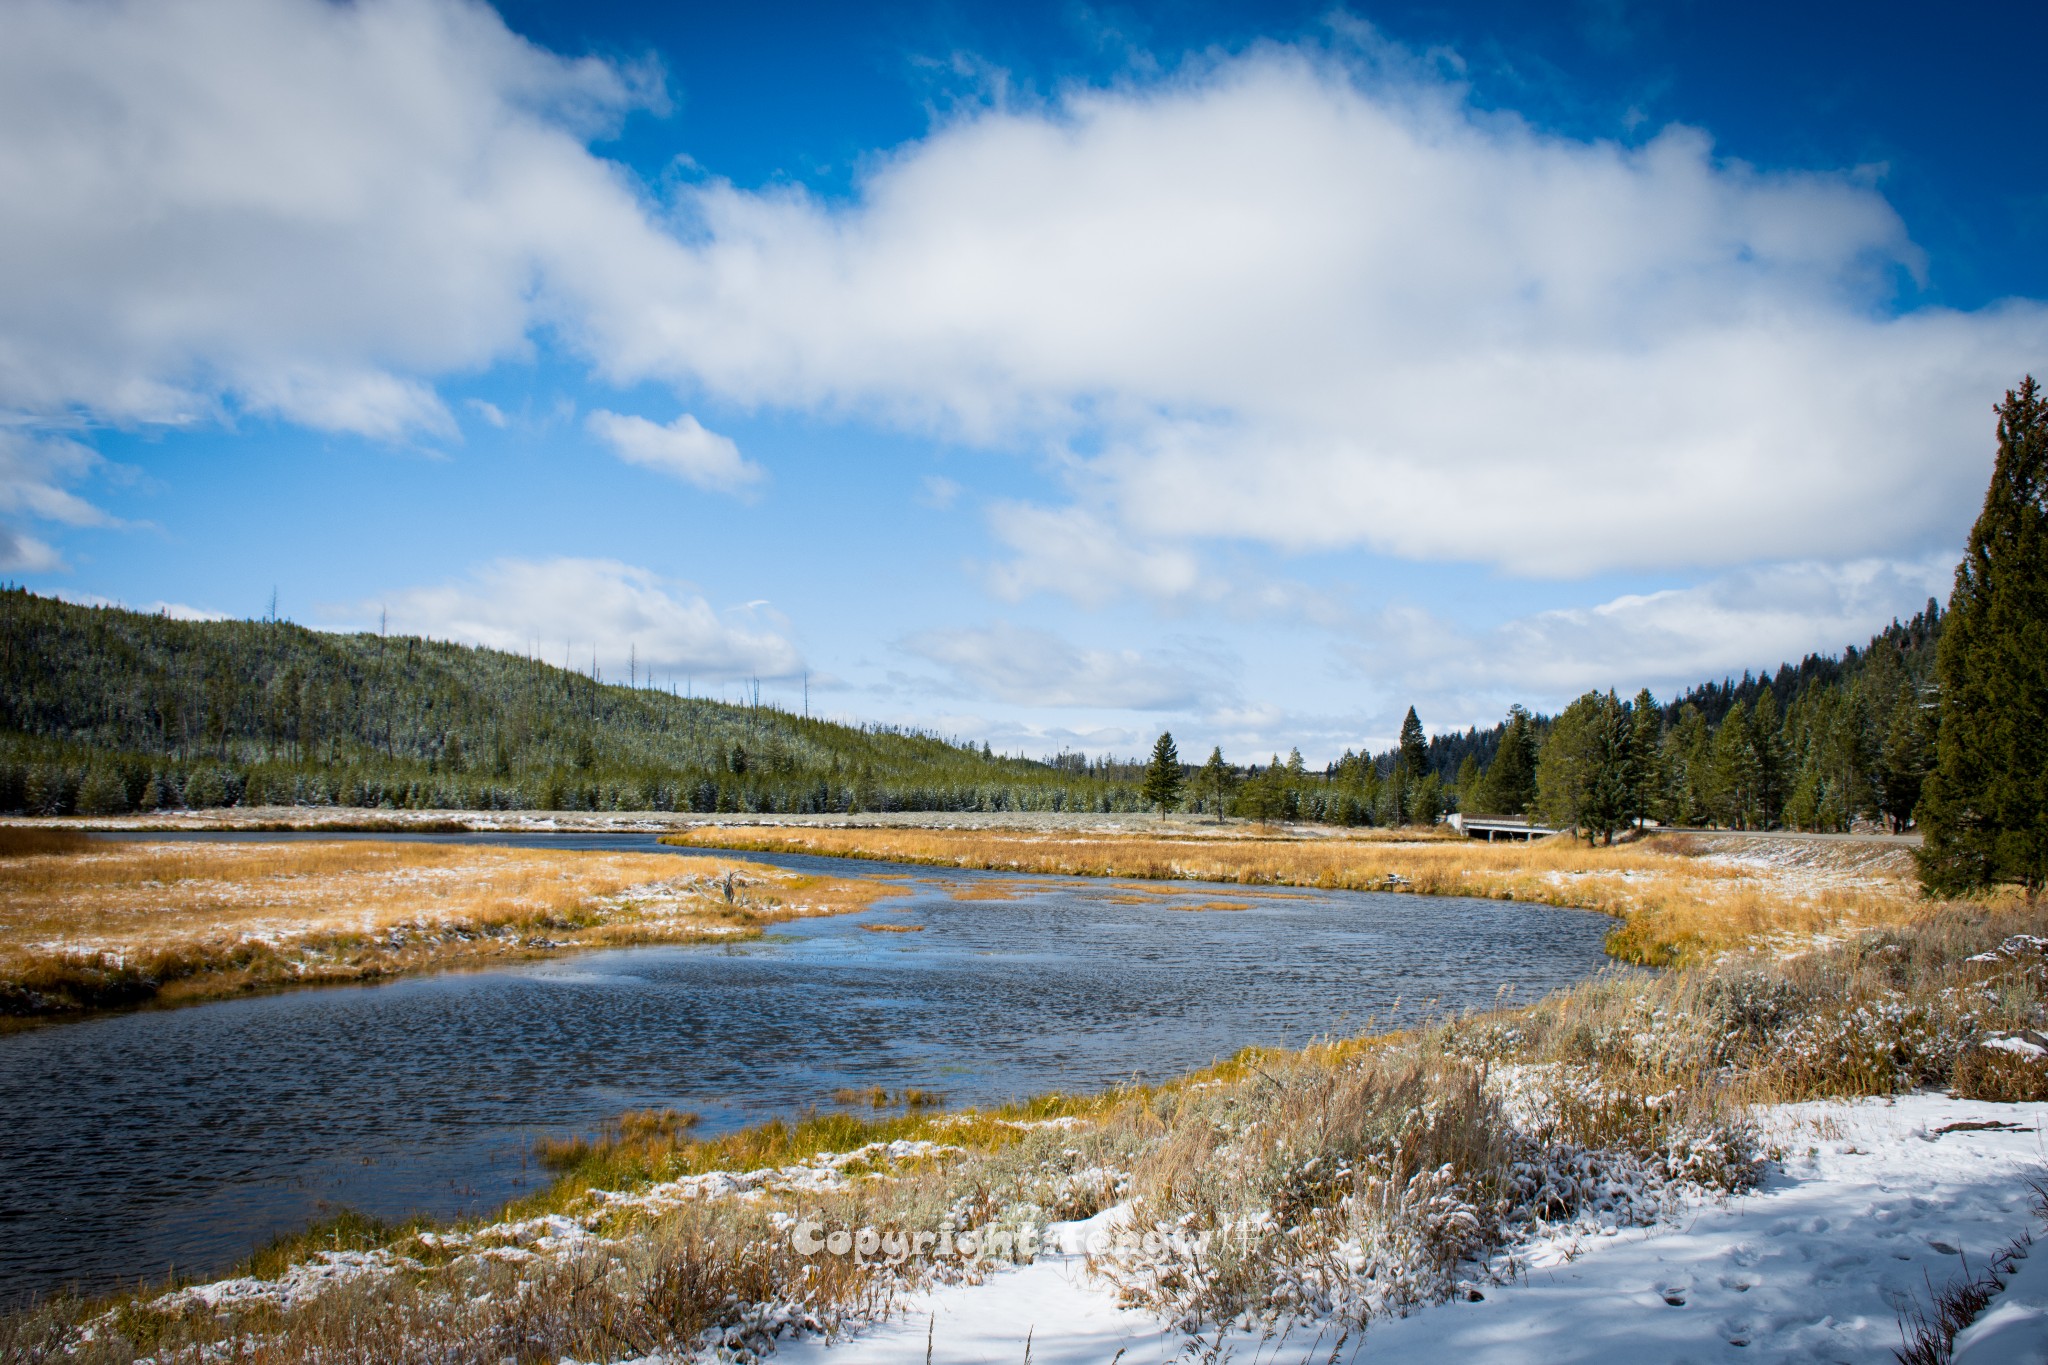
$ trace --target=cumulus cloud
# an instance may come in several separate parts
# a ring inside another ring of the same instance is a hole
[[[1662,697],[1745,668],[1767,670],[1813,653],[1838,654],[1847,646],[1860,646],[1895,617],[1908,616],[1930,598],[1945,599],[1957,559],[1951,552],[1902,561],[1798,562],[1747,567],[1686,588],[1620,596],[1597,605],[1542,611],[1478,632],[1415,609],[1389,609],[1373,623],[1372,644],[1351,651],[1352,663],[1372,680],[1390,710],[1415,702],[1438,729],[1492,723],[1515,701],[1551,712],[1588,689],[1631,691],[1646,685]]]
[[[627,462],[668,474],[713,491],[736,491],[762,478],[762,468],[743,459],[734,440],[704,428],[694,416],[686,413],[664,426],[642,417],[597,410],[588,417],[586,427]]]
[[[1025,104],[995,98],[872,160],[848,197],[698,181],[662,201],[591,145],[635,108],[661,106],[660,80],[620,63],[560,57],[523,40],[475,0],[17,0],[0,16],[0,410],[176,424],[252,410],[317,428],[392,438],[455,432],[437,380],[560,344],[620,385],[657,381],[745,404],[807,408],[1059,456],[1073,506],[998,510],[993,528],[1018,557],[993,571],[997,590],[1099,600],[1105,583],[1129,581],[1156,595],[1200,593],[1191,539],[1244,539],[1295,549],[1362,547],[1415,559],[1478,559],[1522,575],[1910,554],[1953,542],[1980,492],[1990,457],[1988,404],[2048,349],[2048,307],[2023,299],[1973,313],[1892,305],[1924,263],[1879,189],[1857,174],[1767,173],[1716,156],[1706,132],[1672,126],[1639,145],[1559,137],[1495,110],[1374,41],[1259,46]],[[752,467],[711,440],[674,432],[666,466],[727,481]]]
[[[1051,633],[1001,623],[991,628],[919,633],[902,642],[906,651],[946,667],[957,691],[1023,706],[1158,711],[1186,710],[1228,689],[1228,663],[1214,647],[1183,645],[1162,651],[1082,649]]]
[[[1081,511],[1135,544],[1234,536],[1300,549],[1363,546],[1409,558],[1489,560],[1519,574],[1568,575],[1621,567],[1734,564],[1762,557],[1853,557],[1952,540],[1989,468],[1988,405],[2048,344],[2048,308],[2022,301],[1976,313],[1889,309],[1894,289],[1923,263],[1879,190],[1853,174],[1766,173],[1718,158],[1703,131],[1673,126],[1639,147],[1558,137],[1470,104],[1456,86],[1307,49],[1266,47],[1116,89],[1074,88],[1042,107],[973,109],[877,163],[849,203],[710,183],[683,197],[700,232],[657,307],[635,315],[604,350],[630,373],[688,378],[741,400],[863,410],[978,441],[1077,440],[1068,467]],[[1092,579],[1040,573],[1033,562],[998,584],[1088,596]]]
[[[344,611],[359,620],[371,620],[388,610],[390,629],[524,653],[530,649],[552,662],[567,651],[571,666],[585,667],[593,653],[608,676],[624,678],[632,660],[654,677],[668,672],[702,679],[787,678],[800,674],[804,665],[797,651],[760,603],[721,613],[688,586],[613,560],[578,558],[535,560],[504,558],[479,567],[464,578],[442,584],[402,588],[381,601],[360,603]]]
[[[224,404],[320,429],[389,437],[454,429],[431,380],[524,352],[531,329],[564,308],[565,259],[654,237],[635,191],[585,144],[659,91],[615,63],[558,58],[511,34],[491,8],[465,0],[373,0],[347,5],[310,0],[20,0],[0,13],[0,297],[0,406],[35,414],[82,408],[113,421],[187,423],[219,415]]]

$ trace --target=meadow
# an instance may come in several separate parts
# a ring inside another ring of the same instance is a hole
[[[1529,901],[1607,913],[1620,921],[1606,946],[1618,959],[1663,967],[1753,945],[1793,952],[1867,929],[1910,923],[1924,911],[1908,849],[1892,845],[1771,839],[1736,835],[1665,834],[1611,846],[1589,846],[1561,836],[1529,844],[1484,842],[1425,831],[1303,838],[1273,832],[1146,835],[986,829],[712,826],[663,836],[670,844],[823,855],[1010,872],[1412,893]]]
[[[727,941],[755,937],[778,920],[861,909],[888,888],[870,880],[805,876],[740,860],[650,854],[365,841],[266,843],[97,841],[61,828],[0,828],[0,1028],[111,1007],[181,1004],[291,986],[370,981],[405,973],[485,966],[575,950],[635,943]]]
[[[1133,895],[1158,878],[1490,894],[1606,909],[1679,964],[1667,971],[1620,967],[1543,1000],[1285,1052],[1252,1051],[1166,1084],[955,1111],[920,1093],[848,1092],[833,1107],[738,1132],[699,1136],[692,1114],[644,1111],[538,1153],[559,1175],[552,1187],[483,1221],[387,1226],[348,1216],[271,1247],[229,1279],[39,1304],[0,1321],[0,1360],[306,1362],[408,1359],[466,1362],[720,1358],[757,1361],[796,1336],[837,1334],[888,1316],[915,1290],[1002,1274],[1050,1224],[1121,1208],[1130,1233],[1089,1262],[1127,1304],[1149,1309],[1197,1355],[1223,1358],[1223,1334],[1312,1320],[1348,1337],[1513,1271],[1517,1246],[1559,1230],[1646,1227],[1698,1202],[1749,1190],[1783,1153],[1754,1119],[1758,1106],[1939,1087],[1987,1101],[2048,1101],[2048,1061],[2008,1043],[2048,1028],[2048,907],[2009,895],[1937,904],[1914,894],[1899,850],[1865,845],[1674,837],[1611,849],[1374,841],[996,839],[974,846],[927,831],[778,831],[774,834],[934,864],[1127,877]],[[977,879],[991,914],[1020,886]]]
[[[1795,956],[1738,954],[1671,972],[1614,971],[1536,1004],[1285,1053],[1248,1053],[1171,1083],[988,1110],[946,1111],[861,1094],[843,1110],[701,1139],[686,1113],[630,1113],[605,1132],[546,1152],[561,1174],[553,1188],[488,1220],[457,1227],[384,1227],[348,1218],[273,1248],[231,1280],[39,1306],[0,1326],[0,1359],[300,1362],[413,1358],[471,1362],[760,1357],[794,1335],[837,1332],[888,1314],[913,1288],[998,1274],[1049,1223],[1123,1206],[1136,1233],[1094,1259],[1093,1268],[1200,1348],[1226,1327],[1316,1318],[1348,1333],[1450,1296],[1536,1231],[1652,1224],[1689,1200],[1748,1189],[1777,1154],[1748,1117],[1756,1104],[1944,1086],[1983,1099],[2048,1099],[2048,1065],[1987,1044],[2043,1023],[2048,915],[2041,906],[1958,904],[1903,925]],[[799,1225],[868,1249],[864,1256],[805,1253]],[[1229,1233],[1196,1246],[1180,1235],[1196,1228]]]

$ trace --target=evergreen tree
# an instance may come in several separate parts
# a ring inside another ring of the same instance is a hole
[[[1583,832],[1591,844],[1598,836],[1611,844],[1615,831],[1625,825],[1628,800],[1627,787],[1632,720],[1613,693],[1589,692],[1575,701],[1557,718],[1541,749],[1537,766],[1540,809],[1555,824]]]
[[[1904,691],[1894,709],[1877,761],[1878,806],[1895,833],[1904,831],[1919,804],[1928,770],[1930,749],[1926,714],[1913,692]]]
[[[1919,856],[1922,881],[1933,894],[1956,894],[2003,882],[2019,882],[2034,897],[2048,879],[2048,402],[2031,375],[1998,406],[1998,452],[1989,490],[1959,566],[1936,656],[1939,716],[1935,764],[1919,804],[1927,841]]]
[[[1460,811],[1476,811],[1483,779],[1481,766],[1476,754],[1467,753],[1460,764],[1456,778],[1455,805]]]
[[[1712,741],[1710,764],[1712,774],[1714,801],[1710,809],[1717,822],[1735,829],[1751,829],[1759,823],[1759,765],[1747,706],[1739,702],[1725,716]]]
[[[1217,821],[1221,822],[1231,782],[1231,773],[1223,758],[1219,746],[1215,746],[1197,777],[1197,789],[1206,799]]]
[[[1431,771],[1416,785],[1410,819],[1413,823],[1421,825],[1434,825],[1443,813],[1444,799],[1442,783],[1438,775]]]
[[[1532,718],[1523,707],[1516,705],[1510,709],[1497,753],[1482,785],[1483,797],[1478,808],[1481,812],[1506,816],[1521,816],[1536,798],[1537,743]]]
[[[1419,781],[1429,769],[1427,738],[1415,708],[1411,706],[1408,710],[1400,731],[1398,752],[1399,758],[1406,766],[1411,781]]]
[[[125,786],[119,772],[110,765],[100,764],[90,769],[79,788],[76,800],[79,813],[87,815],[107,815],[124,813],[130,808]]]
[[[1146,804],[1157,807],[1162,817],[1168,808],[1179,804],[1184,784],[1184,776],[1176,747],[1170,732],[1162,732],[1156,742],[1141,788]]]
[[[1780,719],[1773,692],[1767,689],[1758,696],[1749,718],[1750,738],[1756,782],[1756,816],[1758,828],[1770,828],[1778,824],[1785,797],[1785,764]]]
[[[1396,828],[1407,823],[1410,809],[1408,772],[1404,761],[1397,760],[1393,769],[1381,783],[1374,797],[1374,823],[1383,828]]]
[[[1650,690],[1646,687],[1639,691],[1632,703],[1628,818],[1639,827],[1662,807],[1663,784],[1662,759],[1662,712]]]
[[[1666,734],[1662,759],[1671,791],[1670,806],[1674,824],[1699,825],[1711,820],[1715,797],[1711,760],[1711,732],[1698,706],[1688,703],[1680,708],[1677,722]]]

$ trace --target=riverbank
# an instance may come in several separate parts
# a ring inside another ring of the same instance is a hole
[[[1871,930],[1910,923],[1925,911],[1914,875],[1911,850],[1895,844],[1673,833],[1614,846],[1590,847],[1562,837],[1531,843],[1489,843],[1461,838],[1395,838],[1401,832],[1335,833],[1313,838],[1218,834],[1058,832],[1031,830],[712,826],[664,835],[663,843],[1029,873],[1293,886],[1519,900],[1606,913],[1621,922],[1608,941],[1610,955],[1649,966],[1669,966],[1744,947],[1795,953]]]
[[[1314,824],[1264,825],[1185,814],[1067,811],[938,811],[799,813],[698,813],[648,810],[614,811],[411,809],[327,806],[236,806],[134,812],[116,816],[0,817],[0,827],[66,828],[92,831],[462,833],[660,833],[715,827],[780,829],[887,828],[1060,833],[1163,834],[1179,837],[1310,839],[1328,837],[1409,841],[1460,838],[1448,828],[1350,829]]]
[[[212,843],[91,840],[72,829],[0,827],[0,1029],[113,1008],[182,1004],[297,986],[364,982],[408,974],[480,967],[599,947],[746,940],[781,920],[861,909],[890,889],[874,879],[808,877],[740,859],[678,859],[660,854],[376,842]]]
[[[562,1180],[498,1219],[446,1230],[340,1226],[282,1247],[235,1279],[90,1303],[57,1303],[8,1324],[13,1349],[83,1360],[321,1360],[343,1346],[357,1357],[492,1361],[752,1359],[780,1344],[879,1329],[871,1344],[929,1331],[934,1359],[962,1357],[970,1337],[940,1339],[926,1309],[1002,1321],[1059,1265],[1090,1270],[1090,1312],[1138,1309],[1154,1337],[1215,1356],[1285,1330],[1289,1341],[1448,1340],[1488,1312],[1542,1292],[1536,1276],[1658,1241],[1667,1264],[1740,1265],[1736,1241],[1689,1241],[1724,1210],[1759,1227],[1747,1256],[1878,1243],[1872,1230],[1912,1216],[1889,1275],[1943,1286],[1958,1258],[1940,1247],[1941,1202],[1857,1202],[1852,1161],[1877,1139],[1854,1100],[1941,1089],[1978,1106],[1945,1133],[1892,1134],[1885,1159],[1911,1172],[1909,1141],[1938,1153],[1985,1153],[2002,1132],[1968,1123],[2035,1123],[2025,1104],[2047,1100],[2048,907],[1927,906],[1916,920],[1801,953],[1730,953],[1664,974],[1614,972],[1537,1004],[1284,1054],[1249,1054],[1171,1084],[995,1111],[833,1115],[698,1142],[681,1116],[645,1115],[584,1146],[558,1151]],[[1783,1286],[1744,1347],[1734,1323],[1718,1348],[1757,1353],[1800,1312],[1815,1324],[1849,1302],[1816,1276],[1807,1289]],[[1065,1300],[1047,1299],[1027,1327],[1036,1360],[1093,1358]],[[1128,1232],[1081,1261],[1031,1263],[1050,1227],[1111,1219]],[[1836,1339],[1844,1359],[1883,1359],[1901,1338],[1860,1308]],[[1972,1167],[1985,1181],[2011,1181],[2007,1238],[2039,1228],[2009,1153]],[[1793,1227],[1765,1201],[1787,1188],[1837,1190]],[[1746,1292],[1715,1281],[1651,1286],[1707,1300]],[[1640,1299],[1649,1259],[1607,1280]],[[1994,1228],[1965,1238],[1973,1259]]]
[[[2019,1234],[2042,1238],[2048,1210],[2029,1202],[2029,1181],[2042,1170],[2038,1134],[2048,1109],[1992,1104],[1921,1091],[1894,1098],[1762,1106],[1753,1114],[1764,1143],[1784,1153],[1753,1191],[1737,1198],[1690,1198],[1653,1226],[1581,1224],[1534,1237],[1473,1268],[1466,1289],[1438,1305],[1356,1327],[1319,1318],[1204,1336],[1203,1349],[1242,1359],[1360,1360],[1388,1365],[1524,1365],[1531,1361],[1608,1365],[1657,1361],[1832,1360],[1891,1365],[1934,1309],[1928,1286],[1952,1286],[1989,1267]],[[1188,1337],[1162,1330],[1156,1316],[1122,1304],[1115,1284],[1091,1273],[1089,1246],[1114,1247],[1129,1211],[1122,1205],[1094,1218],[1054,1226],[1034,1263],[980,1285],[940,1285],[905,1296],[894,1316],[835,1345],[815,1336],[783,1345],[776,1358],[792,1365],[885,1365],[919,1358],[950,1365],[1031,1358],[1049,1365],[1164,1365],[1187,1358]],[[1958,1344],[1957,1365],[2036,1359],[2048,1317],[2048,1243],[2042,1243]]]

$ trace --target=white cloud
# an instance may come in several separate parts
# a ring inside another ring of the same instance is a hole
[[[627,462],[669,474],[704,488],[719,491],[736,491],[762,478],[762,468],[743,459],[734,440],[704,428],[694,416],[686,413],[664,427],[642,417],[597,410],[586,419],[587,428]]]
[[[169,617],[175,620],[201,622],[231,619],[228,613],[159,599],[146,604],[138,605],[92,593],[76,593],[60,590],[51,594],[59,599],[83,606],[112,607]]]
[[[1152,711],[1185,710],[1228,690],[1229,662],[1213,647],[1183,645],[1161,651],[1084,649],[1048,632],[1002,624],[986,629],[923,632],[902,642],[905,650],[946,667],[957,691],[1018,705]]]
[[[1053,591],[1085,604],[1098,604],[1128,592],[1167,599],[1192,593],[1202,584],[1196,556],[1184,547],[1133,543],[1125,534],[1092,512],[1075,507],[1054,509],[1014,502],[1000,502],[989,508],[988,523],[995,540],[1012,552],[1012,558],[989,568],[989,584],[998,595],[1014,601],[1037,591]]]
[[[1770,670],[1813,653],[1837,655],[1847,646],[1860,646],[1895,617],[1909,616],[1929,598],[1946,599],[1957,557],[1951,552],[1906,561],[1800,562],[1749,567],[1682,589],[1621,596],[1590,607],[1549,610],[1513,620],[1488,631],[1472,631],[1414,609],[1390,609],[1377,620],[1370,643],[1351,650],[1351,660],[1394,715],[1413,701],[1434,729],[1492,724],[1512,701],[1552,712],[1585,690],[1611,688],[1626,694],[1646,685],[1666,699],[1685,688],[1749,669]]]
[[[563,310],[564,260],[653,236],[634,189],[586,149],[586,139],[659,92],[613,63],[558,58],[511,34],[490,8],[467,0],[107,0],[21,0],[0,10],[0,285],[0,406],[42,415],[77,408],[117,421],[186,423],[239,407],[320,429],[387,437],[455,429],[430,380],[523,353],[531,328]]]
[[[63,557],[48,543],[20,529],[0,523],[0,570],[35,573],[55,570],[64,567]]]
[[[1716,158],[1703,132],[1674,126],[1640,147],[1557,137],[1468,104],[1457,87],[1294,48],[1265,47],[1159,80],[1069,91],[1044,107],[974,109],[878,162],[846,203],[710,183],[683,196],[699,235],[645,310],[597,319],[604,354],[625,374],[681,378],[743,401],[855,410],[997,444],[1040,438],[1099,453],[1069,458],[1082,515],[1141,547],[1193,537],[1244,537],[1292,548],[1363,546],[1408,558],[1486,560],[1523,575],[1899,552],[1953,541],[1989,469],[1988,404],[2048,347],[2048,308],[2022,301],[1977,313],[1887,310],[1893,285],[1923,263],[1882,194],[1853,174],[1764,173]],[[997,581],[1010,590],[1098,591],[1086,575],[1042,572],[1036,560]]]
[[[342,611],[358,621],[374,621],[388,609],[390,629],[524,653],[530,649],[551,662],[567,656],[570,667],[587,667],[593,653],[608,678],[625,679],[633,662],[657,679],[670,673],[702,679],[787,678],[802,673],[801,656],[760,604],[722,613],[686,586],[643,569],[610,560],[575,558],[528,560],[505,558],[483,565],[460,581],[399,589],[383,600],[359,603]]]
[[[1265,45],[1019,106],[999,94],[872,161],[847,198],[699,181],[662,205],[590,142],[662,92],[643,71],[537,49],[475,0],[17,0],[0,10],[0,411],[185,423],[251,410],[321,429],[394,437],[456,431],[435,383],[560,341],[619,384],[664,381],[735,402],[845,412],[994,445],[1061,450],[1075,506],[996,510],[992,524],[1019,557],[993,571],[999,592],[1199,594],[1192,538],[1491,562],[1519,575],[1911,554],[1954,542],[1980,494],[1990,457],[1988,404],[2048,349],[2048,307],[2022,300],[1974,313],[1890,309],[1892,286],[1925,265],[1880,191],[1853,174],[1766,173],[1716,158],[1704,132],[1673,126],[1639,147],[1558,137],[1470,103],[1461,88],[1354,34],[1330,47]],[[752,469],[733,452],[691,437],[668,460],[715,481]]]
[[[40,521],[72,526],[101,526],[117,524],[112,517],[68,488],[105,465],[97,453],[65,437],[39,437],[27,431],[0,429],[0,570],[39,572],[65,567],[56,549],[29,531],[25,523]]]

